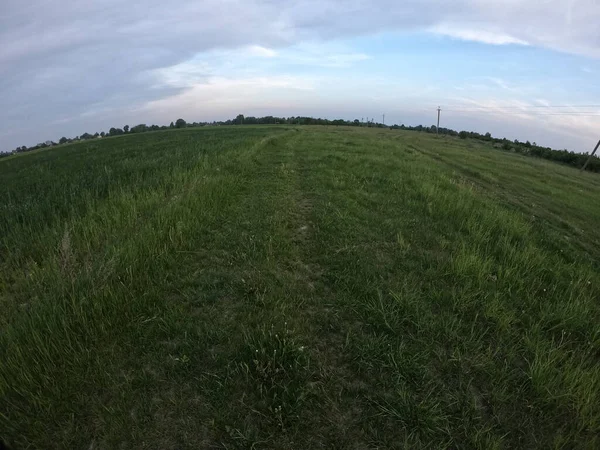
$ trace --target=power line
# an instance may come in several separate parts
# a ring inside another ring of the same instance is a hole
[[[600,112],[591,112],[577,111],[560,113],[560,112],[555,113],[553,112],[539,112],[523,110],[507,111],[498,111],[481,109],[475,110],[460,110],[444,109],[448,112],[469,113],[483,113],[492,114],[496,113],[511,114],[523,114],[537,116],[578,116],[587,117],[600,116]]]
[[[450,112],[463,113],[506,114],[538,116],[569,116],[592,117],[600,116],[600,105],[591,105],[549,105],[493,106],[475,106],[471,105],[457,106],[451,106],[444,111]],[[569,108],[572,110],[562,111],[559,109]]]
[[[470,105],[450,105],[449,108],[457,108],[461,109],[465,107],[478,108],[511,109],[542,108],[600,108],[600,104],[578,105],[505,105],[507,106],[499,105],[491,105],[487,106],[483,105],[480,106],[476,105]]]
[[[562,110],[542,109],[538,108],[534,109],[529,109],[525,107],[508,107],[502,108],[491,106],[487,107],[483,106],[479,107],[451,107],[447,109],[445,107],[444,111],[460,113],[507,114],[519,115],[519,114],[535,116],[569,116],[592,117],[600,116],[600,105],[596,106],[590,106],[579,106],[579,108],[585,107],[589,108],[593,108],[596,110],[576,110],[566,111]],[[563,106],[556,105],[554,108],[563,108]],[[440,108],[438,105],[437,109],[439,114]],[[568,106],[571,108],[576,108],[572,106]]]
[[[471,112],[475,111],[477,112],[482,111],[499,112],[521,112],[546,113],[556,113],[560,114],[579,113],[600,113],[600,107],[588,110],[574,110],[570,111],[560,110],[550,110],[530,109],[524,108],[516,109],[497,109],[492,107],[488,108],[481,107],[483,108],[449,108],[444,110],[449,111],[464,111]]]

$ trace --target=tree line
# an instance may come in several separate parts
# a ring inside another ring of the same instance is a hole
[[[404,130],[428,133],[438,133],[435,124],[429,127],[421,125],[415,126],[396,125],[388,126],[369,119],[365,122],[361,120],[327,119],[300,116],[292,117],[285,117],[267,116],[261,117],[245,116],[241,114],[232,119],[224,121],[202,122],[188,122],[180,118],[166,126],[139,124],[132,127],[126,125],[121,128],[111,127],[108,132],[84,133],[73,138],[62,137],[57,141],[47,141],[30,147],[24,146],[18,147],[10,152],[0,152],[0,158],[16,154],[69,143],[122,135],[172,129],[190,128],[208,126],[258,125],[263,124],[274,125],[278,124],[295,125],[324,125],[387,128],[394,130]],[[505,138],[493,138],[490,133],[481,134],[476,132],[458,131],[447,128],[440,127],[438,134],[457,137],[461,139],[474,139],[491,143],[494,148],[504,151],[522,154],[528,156],[541,158],[579,168],[583,166],[589,155],[588,153],[576,153],[565,149],[561,150],[556,150],[549,147],[543,147],[529,141],[523,142],[516,140],[512,141]],[[595,172],[600,172],[600,158],[594,156],[585,170]]]
[[[495,149],[516,153],[528,156],[541,158],[579,168],[583,167],[586,161],[589,157],[589,153],[578,153],[564,149],[560,150],[553,149],[549,147],[544,147],[530,141],[522,142],[516,139],[512,141],[506,138],[498,138],[492,137],[490,133],[481,134],[476,132],[460,131],[440,127],[439,134],[457,137],[461,139],[475,139],[491,143]],[[399,126],[395,125],[390,128],[431,133],[437,133],[436,126],[424,127],[420,125],[415,127]],[[594,156],[586,168],[586,170],[594,172],[600,172],[600,158]]]

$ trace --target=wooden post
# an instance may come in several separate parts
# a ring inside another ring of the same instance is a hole
[[[580,170],[580,171],[584,171],[594,155],[600,146],[600,140],[599,140],[596,146],[591,154],[583,166]]]

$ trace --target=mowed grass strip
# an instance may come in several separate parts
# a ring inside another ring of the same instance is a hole
[[[326,127],[236,127],[160,132],[105,139],[0,161],[2,200],[0,204],[0,435],[17,448],[549,448],[593,448],[600,445],[600,330],[598,258],[600,251],[600,178],[565,167],[498,151],[485,144],[407,132]]]

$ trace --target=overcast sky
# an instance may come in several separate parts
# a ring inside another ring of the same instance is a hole
[[[434,125],[437,105],[443,107],[441,126],[482,132],[587,152],[600,137],[600,64],[600,0],[180,0],[176,2],[97,0],[0,0],[0,151],[67,137],[141,123],[166,124],[180,117],[190,121],[210,121],[230,118],[236,115],[303,115],[348,119],[373,117],[379,122],[385,112],[387,124]]]

